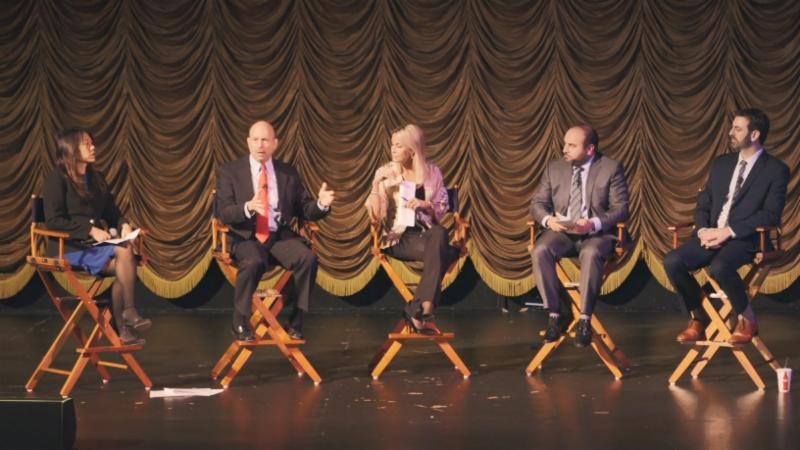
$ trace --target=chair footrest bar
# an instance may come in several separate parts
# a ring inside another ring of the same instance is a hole
[[[39,369],[43,372],[61,375],[66,376],[70,376],[71,372],[67,370],[58,369],[54,368],[47,367],[45,368]]]
[[[64,297],[59,297],[54,300],[60,303],[62,302],[71,303],[77,303],[81,301],[81,298],[77,296],[62,296]],[[95,305],[100,306],[105,306],[110,305],[112,299],[106,298],[93,298],[92,301]]]
[[[684,345],[688,345],[710,347],[714,346],[718,347],[739,348],[743,348],[746,344],[732,344],[728,342],[724,341],[713,341],[705,340],[707,341],[683,342],[678,342]]]
[[[568,333],[569,337],[574,338],[578,335],[577,334],[575,331],[572,331]],[[605,338],[606,336],[605,334],[595,333],[593,334],[601,338]]]
[[[128,366],[126,364],[116,363],[108,361],[98,361],[97,365],[123,370],[128,370]]]
[[[455,336],[455,334],[451,332],[432,335],[426,335],[418,333],[388,333],[388,339],[395,340],[422,340],[426,339],[430,340],[453,339]]]
[[[278,341],[271,339],[265,339],[263,340],[259,340],[247,342],[245,341],[236,341],[236,345],[240,347],[251,347],[271,345],[276,345],[279,343],[289,346],[294,346],[306,344],[306,340],[286,340]]]
[[[135,351],[143,349],[144,345],[138,344],[136,345],[108,346],[101,346],[86,348],[77,348],[75,352],[85,354],[93,353],[97,353],[120,352],[118,353]]]

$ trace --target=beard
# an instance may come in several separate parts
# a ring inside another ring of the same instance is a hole
[[[752,146],[753,142],[748,134],[741,141],[737,141],[732,138],[730,142],[730,146],[731,150],[736,151],[740,151],[745,148]]]

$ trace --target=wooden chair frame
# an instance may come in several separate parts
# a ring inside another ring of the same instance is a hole
[[[569,296],[568,305],[573,315],[573,320],[569,325],[566,332],[560,336],[558,340],[551,342],[545,342],[535,355],[526,368],[525,373],[530,377],[537,368],[541,370],[544,363],[564,341],[567,335],[574,337],[576,328],[581,314],[579,284],[571,280],[559,260],[556,264],[556,275]],[[606,366],[616,380],[622,379],[624,371],[630,370],[631,365],[626,355],[615,343],[597,315],[593,314],[591,321],[593,331],[591,347]],[[606,261],[603,273],[603,281],[621,265],[627,252],[624,245],[627,225],[621,221],[617,226],[618,240],[611,258]],[[528,252],[532,252],[535,245],[537,223],[533,221],[528,222],[530,232]],[[542,330],[539,336],[544,336],[546,331]],[[563,297],[561,301],[568,302]]]
[[[470,378],[471,372],[452,346],[449,341],[455,338],[455,334],[451,332],[442,332],[437,329],[437,334],[427,335],[413,332],[409,327],[404,319],[400,319],[389,334],[387,339],[369,364],[372,378],[377,381],[407,341],[432,341],[439,347],[465,379]],[[393,284],[406,302],[414,301],[414,295],[411,290],[394,269],[389,260],[380,247],[381,222],[372,222],[370,230],[372,238],[371,252],[386,272]],[[468,252],[467,247],[468,233],[470,225],[468,221],[460,217],[457,206],[458,188],[448,189],[448,197],[450,201],[449,209],[452,213],[455,229],[452,242],[461,249],[459,257],[452,261],[446,272],[444,279],[454,271],[460,259],[466,256]]]
[[[39,196],[33,195],[31,200],[32,204],[32,220],[30,232],[31,255],[27,257],[27,262],[32,265],[41,279],[49,296],[65,323],[25,385],[27,392],[33,392],[42,376],[47,373],[65,376],[66,380],[60,391],[61,397],[66,397],[70,394],[87,365],[91,363],[99,373],[104,384],[108,383],[111,377],[107,368],[131,370],[148,390],[152,387],[152,382],[131,352],[143,349],[143,345],[124,345],[112,325],[112,317],[109,302],[96,299],[104,278],[96,276],[87,290],[83,287],[73,268],[64,257],[65,240],[69,238],[68,233],[47,230],[40,224],[44,222],[42,200]],[[76,350],[78,356],[71,370],[54,368],[52,364],[71,335],[80,343]],[[70,287],[78,294],[74,296],[61,296],[52,272],[60,272],[65,275]],[[80,328],[80,320],[87,312],[95,323],[88,335]],[[102,353],[118,353],[126,364],[121,364],[99,359]],[[46,256],[50,239],[57,239],[59,248],[58,257]],[[142,232],[135,245],[140,256],[140,265],[147,260],[144,256],[143,238],[146,233]],[[110,345],[97,345],[104,335]]]
[[[704,290],[701,305],[711,320],[706,330],[707,340],[685,343],[691,347],[669,378],[669,384],[674,385],[690,367],[694,365],[690,373],[693,378],[697,378],[720,348],[730,348],[736,359],[759,390],[764,390],[766,385],[743,349],[747,346],[728,343],[736,324],[733,307],[728,298],[717,282],[710,275],[705,267],[701,271],[715,292],[707,296]],[[781,248],[781,227],[760,226],[756,230],[759,234],[759,249],[752,264],[743,279],[747,292],[750,303],[758,293],[774,263],[785,253]],[[760,336],[754,336],[751,342],[766,363],[775,370],[781,367]],[[672,234],[672,246],[677,249],[681,230],[694,228],[694,223],[688,222],[667,227]],[[772,240],[775,246],[775,250],[767,250],[767,240]],[[715,307],[712,299],[719,301],[719,308]]]
[[[256,337],[255,341],[249,342],[235,340],[231,343],[212,369],[211,374],[212,379],[217,381],[224,371],[228,369],[224,377],[219,381],[221,386],[226,389],[248,361],[256,347],[265,346],[275,346],[289,361],[296,370],[299,378],[307,374],[316,387],[323,380],[311,363],[298,347],[307,341],[292,339],[276,319],[285,304],[282,293],[292,276],[292,271],[284,270],[274,286],[266,291],[255,291],[252,300],[253,307],[250,323]],[[211,219],[212,241],[211,254],[219,263],[226,276],[235,283],[238,270],[228,248],[228,236],[229,228],[217,218],[216,194],[214,190],[214,214]],[[319,229],[317,224],[310,222],[304,222],[299,230],[311,243],[312,249],[314,248],[314,235]]]

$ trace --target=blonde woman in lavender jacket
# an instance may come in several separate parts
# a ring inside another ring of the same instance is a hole
[[[434,164],[426,160],[424,134],[418,126],[410,124],[393,132],[391,143],[391,161],[377,169],[366,205],[372,220],[382,222],[381,246],[385,254],[404,261],[423,261],[423,273],[413,301],[406,304],[403,315],[413,331],[425,334],[434,334],[438,332],[433,320],[433,313],[441,293],[441,282],[449,263],[459,252],[449,244],[448,231],[439,224],[448,209],[448,194],[442,178],[441,170]],[[414,224],[409,226],[398,220],[398,207],[404,204],[414,211]],[[404,200],[400,198],[400,183],[405,182],[414,182],[415,192],[413,198]]]

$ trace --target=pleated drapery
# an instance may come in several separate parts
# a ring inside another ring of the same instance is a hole
[[[601,0],[489,1],[306,0],[255,2],[225,1],[2,1],[0,17],[0,299],[18,293],[35,274],[27,265],[30,194],[41,192],[43,179],[53,166],[55,133],[68,126],[87,125],[95,136],[99,164],[127,217],[151,231],[147,246],[151,261],[139,274],[146,287],[169,299],[189,292],[209,269],[211,195],[218,165],[247,153],[246,130],[255,119],[273,121],[280,139],[278,157],[295,165],[314,195],[324,181],[338,193],[331,216],[319,224],[320,286],[337,295],[353,294],[365,286],[378,269],[369,252],[368,218],[363,207],[375,169],[389,159],[390,130],[412,121],[426,131],[429,158],[441,167],[447,184],[461,186],[461,213],[473,223],[470,257],[479,275],[493,290],[505,295],[522,294],[534,287],[526,244],[530,199],[547,162],[559,156],[563,134],[571,123],[588,122],[599,130],[601,151],[624,163],[632,198],[630,229],[638,244],[626,267],[607,282],[606,292],[622,283],[639,257],[644,259],[654,276],[667,286],[661,259],[670,246],[667,225],[692,219],[697,189],[704,184],[712,158],[726,152],[732,111],[747,105],[764,109],[773,121],[766,148],[794,170],[783,220],[784,243],[790,252],[765,283],[767,293],[782,290],[797,279],[798,175],[800,132],[800,1]]]

